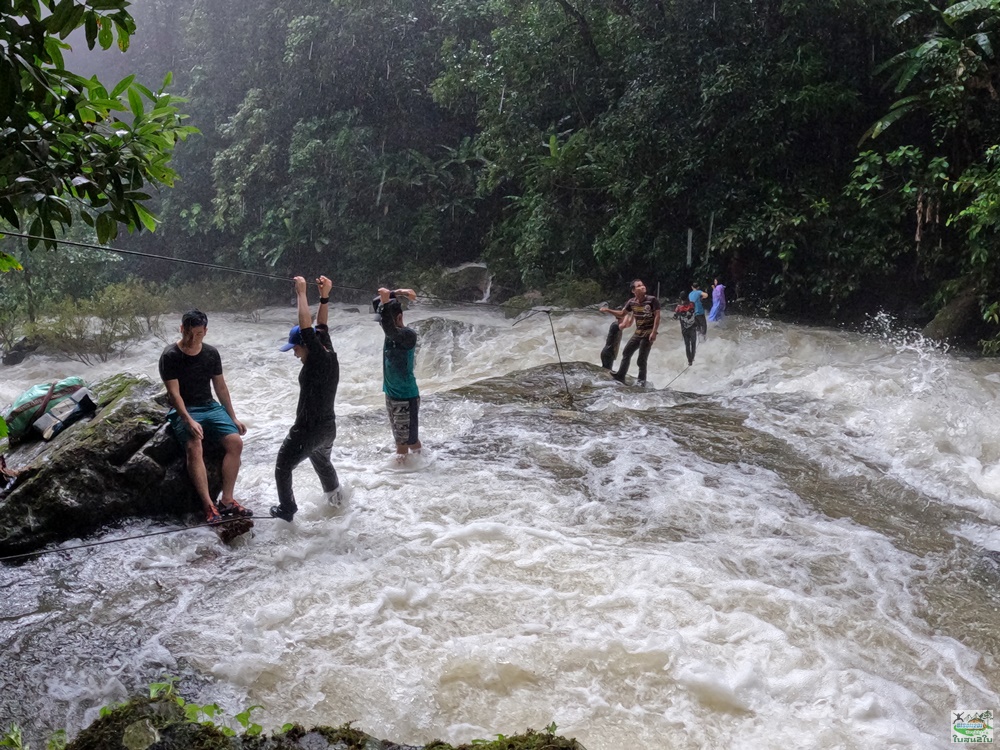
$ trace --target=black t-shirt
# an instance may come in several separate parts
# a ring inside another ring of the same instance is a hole
[[[301,328],[302,343],[309,351],[299,375],[300,393],[296,413],[296,425],[301,427],[318,424],[335,418],[334,403],[339,382],[339,361],[332,344],[327,326],[321,324],[315,328]]]
[[[214,401],[211,385],[212,378],[223,374],[221,358],[217,349],[204,343],[199,354],[193,356],[185,354],[175,342],[164,349],[159,361],[159,373],[163,381],[178,380],[180,395],[186,407],[209,405]]]

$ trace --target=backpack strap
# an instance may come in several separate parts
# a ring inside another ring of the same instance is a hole
[[[25,432],[27,432],[31,427],[46,411],[48,405],[52,399],[57,383],[53,382],[50,386],[48,391],[40,403],[33,416],[25,426]]]

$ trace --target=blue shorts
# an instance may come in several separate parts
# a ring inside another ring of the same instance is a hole
[[[205,441],[218,441],[230,434],[238,434],[239,430],[223,406],[214,401],[207,405],[188,407],[187,411],[194,420],[202,426]],[[181,445],[186,445],[190,437],[186,422],[175,409],[171,409],[167,416],[174,434]]]

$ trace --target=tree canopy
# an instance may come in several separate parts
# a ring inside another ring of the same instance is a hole
[[[416,274],[429,267],[486,259],[502,285],[513,290],[591,278],[610,290],[637,275],[673,294],[695,279],[724,278],[739,295],[776,309],[822,317],[882,304],[924,321],[962,288],[977,294],[985,320],[1000,325],[1000,270],[996,259],[1000,130],[997,50],[1000,0],[705,0],[374,0],[212,1],[142,0],[134,7],[138,28],[124,15],[123,2],[53,0],[43,21],[30,2],[6,3],[5,24],[36,45],[27,59],[53,81],[47,88],[21,69],[16,100],[33,113],[26,130],[5,131],[20,159],[43,159],[30,141],[53,122],[45,190],[0,183],[4,218],[29,210],[41,234],[66,217],[66,202],[85,200],[102,239],[113,225],[151,226],[137,181],[173,182],[161,158],[184,133],[172,98],[137,87],[130,75],[160,79],[171,69],[201,135],[178,147],[172,163],[185,180],[155,199],[160,252],[297,273],[323,269],[354,285]],[[63,69],[58,36],[70,26],[83,26],[92,44],[129,46],[105,67],[123,81],[109,92]],[[98,121],[97,157],[72,161]],[[95,167],[110,148],[115,172]],[[116,96],[129,124],[114,119]],[[128,245],[143,248],[150,238],[137,234]]]
[[[65,39],[81,28],[88,47],[128,49],[135,25],[124,0],[48,0],[1,0],[0,5],[0,216],[14,227],[53,241],[59,229],[69,227],[77,216],[94,228],[101,243],[117,237],[119,223],[131,231],[155,226],[155,218],[144,205],[152,197],[144,191],[147,185],[173,185],[176,174],[168,165],[175,143],[195,130],[182,124],[176,98],[161,89],[154,93],[129,75],[109,90],[95,77],[87,79],[66,69],[63,53],[70,48]],[[14,262],[9,254],[0,253],[0,267]],[[171,82],[167,74],[164,87]]]

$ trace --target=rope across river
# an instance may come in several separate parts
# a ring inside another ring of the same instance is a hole
[[[0,237],[5,236],[95,250],[121,255],[138,257],[194,266],[229,273],[269,279],[286,283],[295,283],[293,278],[271,273],[238,268],[226,265],[182,258],[177,258],[78,241],[48,238],[19,232],[0,231]],[[575,312],[595,312],[597,306],[577,308],[558,308],[539,306],[521,307],[481,301],[456,300],[430,295],[418,295],[418,299],[449,304],[522,310],[512,326],[537,314],[544,313],[548,316],[551,334],[568,402],[571,407],[573,400],[552,317],[553,315]],[[218,523],[204,523],[166,529],[122,538],[110,539],[71,546],[46,549],[0,557],[0,563],[13,562],[43,555],[121,543],[162,535],[178,533],[200,528],[215,528],[238,519],[226,519]],[[332,285],[335,289],[368,294],[370,290],[344,285]],[[275,520],[275,516],[252,516],[253,520]],[[686,367],[670,381],[669,385],[686,372]]]
[[[0,231],[0,236],[6,236],[96,250],[126,256],[131,256],[189,265],[215,270],[292,283],[292,277],[188,259],[165,256],[85,242],[50,238],[18,232]],[[566,395],[571,406],[573,399],[565,373],[565,365],[561,358],[555,329],[551,319],[552,314],[562,314],[574,312],[594,312],[593,307],[555,309],[535,306],[523,307],[487,302],[470,302],[466,300],[455,300],[432,295],[418,295],[418,299],[441,303],[510,309],[520,309],[522,313],[531,311],[528,316],[515,320],[514,324],[534,314],[543,313],[549,316],[550,328],[557,357],[563,377]],[[370,293],[370,291],[362,288],[335,284],[332,288],[347,291]]]
[[[205,523],[173,528],[115,539],[111,539],[71,546],[46,549],[0,557],[0,563],[7,562],[56,553],[73,551],[82,549],[127,542],[161,535],[170,534],[201,528],[211,528],[216,529],[227,524],[241,520],[279,520],[270,516],[253,516],[249,518],[225,519],[219,523],[213,524]]]

